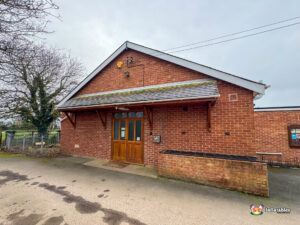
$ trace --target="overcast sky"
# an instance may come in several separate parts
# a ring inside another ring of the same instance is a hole
[[[162,50],[212,38],[222,35],[275,22],[293,17],[300,16],[300,0],[290,0],[284,1],[280,0],[218,1],[212,0],[192,1],[174,0],[170,1],[122,0],[101,1],[93,0],[62,0],[58,1],[60,8],[59,12],[63,21],[53,20],[49,27],[56,32],[46,37],[46,42],[53,46],[65,49],[73,56],[81,60],[89,73],[94,69],[125,41],[127,40],[156,49]],[[213,46],[175,53],[175,55],[227,72],[256,81],[262,81],[271,86],[263,97],[255,102],[256,106],[277,106],[300,105],[300,24],[291,27],[251,37]],[[288,23],[299,22],[299,19]]]

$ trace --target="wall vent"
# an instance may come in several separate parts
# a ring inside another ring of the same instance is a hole
[[[238,94],[236,93],[231,93],[233,94],[229,94],[229,101],[232,101],[230,102],[234,101],[238,101]]]

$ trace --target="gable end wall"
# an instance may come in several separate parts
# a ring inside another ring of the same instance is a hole
[[[212,109],[212,128],[210,133],[207,128],[207,104],[201,104],[188,105],[188,111],[183,111],[183,106],[165,106],[153,108],[153,134],[150,136],[150,129],[147,120],[144,118],[144,161],[146,165],[153,166],[157,166],[158,153],[163,149],[209,152],[242,155],[255,155],[254,128],[253,92],[226,82],[218,80],[217,82],[219,91],[221,95]],[[128,50],[124,52],[112,62],[75,95],[77,95],[137,87],[143,86],[143,66],[138,66],[131,68],[127,68],[125,64],[119,70],[116,65],[118,61],[126,62],[126,57],[132,57],[135,61],[135,65],[145,64],[144,73],[144,86],[160,84],[205,78],[209,78],[208,76],[132,50]],[[75,130],[67,119],[62,122],[62,134],[61,145],[65,151],[77,155],[83,155],[100,158],[110,159],[111,155],[111,135],[112,113],[108,114],[107,128],[104,129],[96,113],[92,111],[88,112],[79,112],[77,115],[77,124]],[[164,143],[157,144],[153,143],[153,136],[154,135],[164,135]],[[238,97],[238,101],[229,101],[229,94],[236,93]],[[122,72],[129,71],[130,77],[126,78]],[[79,144],[76,148],[74,144]],[[227,131],[230,135],[226,135]]]

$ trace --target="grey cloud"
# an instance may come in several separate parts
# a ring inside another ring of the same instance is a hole
[[[165,49],[199,41],[225,34],[270,23],[299,15],[300,2],[296,0],[286,1],[275,0],[253,1],[218,1],[214,0],[198,1],[160,1],[156,0],[152,1],[130,0],[125,1],[66,0],[58,2],[61,8],[60,12],[63,22],[54,20],[49,26],[56,32],[47,37],[47,42],[60,48],[69,49],[72,55],[81,59],[89,73],[125,41],[129,40],[156,49]],[[205,48],[196,49],[191,51],[176,53],[178,56],[231,73],[257,81],[262,80],[271,86],[264,97],[254,103],[258,106],[269,106],[300,105],[300,72],[300,25],[288,28],[244,39]]]

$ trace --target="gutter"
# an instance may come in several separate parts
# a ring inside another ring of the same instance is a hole
[[[256,112],[271,111],[300,111],[300,106],[288,106],[284,107],[258,107],[254,108],[255,113]]]

